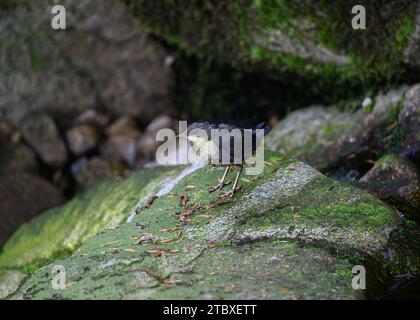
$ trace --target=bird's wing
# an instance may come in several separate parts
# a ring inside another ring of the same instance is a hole
[[[229,129],[227,130],[237,129],[238,127],[234,125],[230,124],[228,124],[222,123],[218,125],[218,128],[221,129]]]

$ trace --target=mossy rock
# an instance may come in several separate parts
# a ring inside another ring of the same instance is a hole
[[[24,274],[16,270],[7,270],[9,271],[0,272],[0,299],[4,299],[5,298],[9,295],[15,292],[18,288],[21,282],[25,276]]]
[[[390,235],[400,228],[400,218],[394,211],[379,200],[356,187],[329,179],[308,165],[273,152],[265,152],[267,164],[260,176],[244,176],[240,183],[242,188],[231,201],[225,201],[217,193],[209,195],[207,189],[219,179],[224,168],[204,167],[179,180],[170,192],[158,198],[140,211],[131,222],[106,230],[86,240],[74,254],[67,258],[57,260],[29,276],[12,298],[37,299],[220,299],[357,299],[381,295],[392,279],[388,269],[397,259],[399,264],[396,274],[408,272],[398,254],[390,260],[386,255]],[[367,274],[367,292],[352,289],[352,267],[357,264],[365,266]],[[54,265],[63,265],[66,271],[66,287],[62,291],[51,288],[51,270]],[[414,263],[419,254],[412,250]],[[129,196],[140,196],[127,190]],[[184,200],[184,206],[180,200],[182,195]],[[411,272],[418,270],[410,266]]]
[[[132,11],[139,19],[139,23],[168,41],[190,52],[227,61],[242,67],[264,69],[282,73],[290,72],[305,76],[318,76],[335,84],[340,81],[361,82],[384,78],[391,79],[401,72],[405,61],[409,63],[417,63],[404,56],[409,47],[415,28],[415,17],[416,3],[409,1],[359,1],[321,1],[307,0],[299,1],[281,0],[219,1],[215,0],[197,1],[180,0],[136,1],[126,0]],[[351,12],[354,5],[365,5],[367,30],[353,30],[351,23],[354,16]]]
[[[134,213],[137,207],[142,205],[168,178],[178,173],[181,168],[152,170],[134,173],[128,178],[103,183],[82,194],[62,207],[52,209],[35,218],[21,227],[17,231],[4,246],[0,256],[0,268],[15,268],[22,267],[24,271],[30,271],[44,264],[49,260],[64,256],[75,250],[86,239],[107,228],[115,227],[126,221],[129,216]]]
[[[389,154],[380,158],[371,169],[360,180],[360,186],[387,203],[394,206],[408,218],[415,221],[420,222],[420,173],[416,166],[408,160],[401,158],[394,154]]]
[[[408,89],[405,85],[377,95],[369,108],[362,108],[362,101],[355,105],[351,111],[349,106],[332,105],[327,107],[323,106],[312,106],[292,112],[275,126],[265,141],[269,149],[294,157],[311,165],[325,173],[334,172],[337,168],[354,169],[365,172],[371,167],[365,159],[377,159],[379,155],[396,147],[406,136],[403,125],[398,122],[398,117],[405,100],[405,94]]]

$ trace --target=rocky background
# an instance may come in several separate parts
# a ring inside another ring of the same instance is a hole
[[[44,274],[25,277],[47,263],[68,256],[78,248],[82,248],[64,262],[69,267],[78,269],[74,289],[59,298],[81,298],[86,291],[98,298],[188,297],[193,298],[309,298],[418,297],[420,261],[420,84],[420,3],[416,1],[273,1],[99,0],[61,1],[68,11],[68,30],[54,32],[50,26],[51,15],[48,1],[5,0],[0,3],[0,244],[0,298],[13,293],[23,278],[25,284],[13,297],[50,298],[54,295],[42,281]],[[198,186],[209,187],[194,173],[167,196],[176,199],[184,193],[201,208],[221,205],[214,213],[194,213],[208,220],[208,238],[201,229],[151,219],[165,212],[176,216],[179,212],[169,200],[150,201],[169,181],[182,173],[182,168],[146,169],[154,164],[155,134],[160,128],[177,128],[177,120],[230,122],[249,127],[265,120],[275,128],[266,141],[267,148],[279,153],[268,154],[276,169],[297,174],[289,192],[283,189],[284,177],[267,167],[263,179],[246,187],[244,198],[233,203],[230,210],[199,192]],[[100,237],[93,235],[122,224],[121,231],[105,231],[106,242],[123,241],[109,251],[117,257],[102,256],[99,274],[106,279],[119,269],[125,278],[128,266],[139,264],[128,287],[113,285],[110,294],[102,293],[98,274],[92,271],[87,282],[78,281],[79,265],[90,268],[101,250]],[[351,275],[347,269],[354,262],[362,262],[379,275],[366,296],[349,290],[345,284]],[[264,267],[257,272],[250,260],[243,271],[275,279],[266,286],[251,284],[251,292],[242,293],[250,284],[234,267],[234,261],[248,252]],[[269,190],[266,207],[281,215],[293,214],[290,219],[266,216],[264,211],[251,218],[255,208],[245,202],[261,197],[261,190]],[[350,9],[357,3],[367,7],[367,31],[352,30]],[[163,250],[148,244],[168,240],[160,230],[180,228],[190,242],[183,244],[183,235],[177,235],[175,244]],[[133,258],[131,237],[155,258]],[[269,275],[271,268],[294,263],[296,274],[283,271]],[[191,278],[185,277],[185,265],[197,258]],[[304,270],[323,279],[312,288]],[[320,269],[311,268],[311,258],[322,262]],[[207,277],[212,273],[222,273],[215,283]],[[127,218],[140,211],[133,222],[125,224]],[[216,261],[232,261],[222,269]],[[181,261],[165,258],[180,253]],[[230,280],[235,287],[219,289]],[[308,259],[295,260],[296,255],[307,255]],[[197,285],[210,287],[207,291],[198,290]],[[164,291],[162,287],[175,285],[175,289]],[[166,277],[156,276],[159,269]],[[176,280],[183,284],[177,290]],[[280,225],[288,225],[288,233]]]

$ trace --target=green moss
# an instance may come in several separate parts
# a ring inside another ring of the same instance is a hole
[[[381,166],[383,168],[390,162],[394,162],[392,161],[397,160],[400,158],[397,155],[393,154],[386,154],[377,160],[376,165]]]
[[[405,14],[403,14],[401,18],[395,25],[396,30],[395,34],[394,49],[397,55],[403,56],[405,50],[415,28],[415,20],[413,16],[413,12],[415,12],[415,3],[411,3],[409,6],[409,10],[407,10]]]
[[[409,278],[420,274],[420,257],[418,253],[418,249],[420,245],[420,228],[409,221],[404,223],[397,229],[393,231],[390,237],[390,251],[393,255],[394,260],[392,264],[388,262],[388,267],[392,270],[394,274],[401,274],[405,277]]]
[[[364,247],[364,239],[368,233],[380,236],[374,240],[370,238],[371,246],[384,246],[387,240],[383,232],[384,228],[395,225],[398,221],[397,215],[379,200],[352,186],[340,184],[324,177],[320,177],[314,180],[310,185],[287,202],[283,202],[277,207],[272,208],[260,215],[248,215],[243,212],[244,220],[243,227],[239,227],[246,233],[272,232],[273,228],[276,230],[274,238],[283,239],[296,239],[318,243],[324,247],[330,247],[332,242],[337,249],[337,238],[347,249],[351,247],[357,250],[372,250]],[[309,230],[317,230],[316,233]]]
[[[295,110],[304,105],[311,104],[316,93],[308,83],[289,78],[285,79],[267,76],[267,74],[248,70],[238,69],[227,63],[218,62],[214,59],[202,59],[177,51],[174,66],[176,80],[171,92],[172,99],[178,110],[186,114],[191,121],[202,120],[220,122],[232,122],[240,125],[251,126],[266,120],[272,114],[282,117],[288,112]],[[241,120],[236,116],[242,113]],[[304,86],[310,90],[304,90],[301,86]]]
[[[208,194],[207,189],[222,175],[223,167],[206,167],[191,174],[179,182],[172,190],[172,194],[158,198],[151,206],[142,208],[132,222],[116,228],[105,230],[88,239],[71,257],[54,262],[65,266],[68,276],[68,287],[58,292],[51,289],[50,282],[45,280],[50,276],[49,268],[43,269],[29,277],[14,298],[58,299],[69,298],[159,299],[168,298],[196,299],[201,298],[233,298],[245,292],[260,294],[263,288],[270,288],[266,292],[274,298],[300,297],[307,298],[319,295],[362,298],[350,286],[352,262],[359,262],[367,266],[367,272],[380,280],[375,284],[368,283],[371,289],[377,292],[377,284],[385,277],[380,273],[381,263],[388,241],[386,230],[395,229],[398,218],[381,202],[358,189],[324,177],[311,168],[274,152],[265,152],[267,164],[262,175],[246,177],[240,183],[243,189],[228,203],[217,203],[218,194]],[[180,221],[180,214],[186,210],[178,201],[183,194],[189,197],[189,206],[199,203],[201,208],[191,213],[184,222]],[[258,235],[270,228],[276,230],[273,237]],[[256,236],[248,241],[241,237],[245,231]],[[149,241],[140,238],[145,236],[152,237]],[[231,171],[229,178],[235,175]]]
[[[386,148],[383,153],[383,156],[389,155],[395,153],[397,153],[401,144],[406,138],[408,134],[410,134],[409,130],[404,122],[398,122],[399,113],[403,107],[405,99],[405,95],[402,95],[398,103],[391,109],[386,118],[384,122],[388,127],[385,132],[385,136],[388,136],[389,142]]]
[[[391,136],[388,148],[385,150],[384,154],[387,154],[395,152],[406,138],[409,133],[410,135],[410,133],[407,127],[403,124],[400,124],[391,132]]]
[[[405,222],[407,227],[410,229],[414,230],[414,229],[418,228],[418,226],[416,222],[411,220],[408,220]]]
[[[217,247],[223,248],[230,247],[237,247],[238,245],[238,244],[231,241],[226,241],[222,242],[218,242],[217,244]]]
[[[44,259],[40,259],[24,265],[20,267],[19,268],[20,271],[25,274],[30,274],[38,270],[42,267],[52,262],[66,258],[71,255],[73,251],[71,250],[66,249],[60,251],[54,252],[51,256],[51,257]]]
[[[309,60],[305,64],[300,61],[284,58],[277,61],[279,65],[286,64],[289,68],[303,72],[323,73],[324,77],[337,76],[343,79],[359,78],[359,80],[366,80],[373,79],[379,75],[387,77],[391,77],[402,61],[403,50],[407,44],[414,27],[414,5],[407,2],[403,4],[393,4],[387,3],[387,9],[379,13],[376,6],[366,1],[356,1],[338,5],[329,1],[308,1],[298,2],[285,0],[281,1],[262,0],[252,2],[257,12],[256,24],[267,30],[275,30],[279,28],[291,39],[298,43],[303,42],[308,35],[300,31],[296,21],[308,21],[314,24],[315,33],[313,39],[324,45],[334,52],[345,52],[351,59],[349,65],[340,67],[336,65],[324,66],[320,64],[308,68]],[[368,12],[367,17],[368,30],[364,32],[353,30],[350,26],[350,8],[357,4],[363,4]],[[378,23],[378,18],[381,14],[390,16],[386,23]],[[260,53],[252,56],[258,59],[267,58]],[[275,52],[271,52],[271,56],[281,55]],[[254,47],[251,52],[258,52]]]
[[[139,23],[190,55],[194,54],[206,61],[228,62],[235,70],[264,74],[265,78],[282,79],[287,78],[288,88],[295,87],[299,97],[303,94],[312,97],[312,101],[322,98],[327,103],[335,102],[346,97],[353,98],[379,86],[397,79],[402,69],[403,52],[413,31],[414,17],[414,4],[406,0],[401,3],[391,2],[384,0],[374,4],[368,1],[353,1],[337,4],[330,1],[303,1],[277,0],[239,1],[224,2],[209,0],[199,2],[182,0],[136,1],[126,0],[133,14],[138,17]],[[272,50],[254,41],[255,37],[266,38],[266,33],[280,29],[295,43],[305,43],[308,39],[338,55],[347,57],[349,62],[342,64],[317,62],[278,50]],[[202,105],[208,97],[214,108],[221,104],[220,110],[238,110],[225,94],[209,96],[203,93],[209,91],[204,84],[200,90],[198,83],[195,90],[190,90],[198,97],[193,100]],[[367,8],[368,31],[353,30],[350,25],[351,17],[350,8],[356,4],[362,4]],[[313,24],[312,31],[302,31],[300,21],[306,21]],[[218,90],[222,91],[226,82],[219,76],[220,84]],[[223,73],[230,78],[231,71]],[[253,81],[258,88],[259,81]],[[243,96],[240,91],[235,96]],[[205,75],[200,74],[199,80]]]
[[[26,291],[22,298],[49,299],[81,299],[85,298],[106,299],[219,299],[231,299],[238,296],[250,298],[254,297],[278,299],[289,299],[293,297],[301,299],[320,298],[344,298],[359,299],[363,298],[362,292],[353,291],[349,285],[351,277],[346,270],[352,270],[347,262],[328,253],[321,249],[311,247],[305,248],[293,243],[278,243],[268,242],[232,247],[215,248],[207,250],[195,257],[192,262],[189,258],[185,267],[189,272],[166,274],[161,265],[175,264],[172,256],[165,259],[130,256],[123,254],[106,254],[94,260],[90,253],[88,257],[72,256],[72,262],[59,261],[68,270],[69,285],[65,290],[55,291],[43,280],[49,276],[49,269],[39,271],[36,275],[38,282],[33,278],[28,279],[24,286],[33,288]],[[143,270],[147,268],[169,283],[165,284],[150,276],[137,270]],[[90,267],[93,262],[98,268]],[[341,271],[341,275],[337,274],[337,270]]]
[[[205,49],[206,53],[214,56],[221,57],[225,56],[227,52],[230,54],[238,52],[239,45],[238,22],[239,17],[236,11],[238,7],[234,2],[223,2],[211,0],[202,1],[174,0],[165,0],[152,2],[145,0],[137,1],[125,0],[131,11],[140,18],[140,23],[148,28],[155,33],[164,37],[167,41],[180,47],[188,52],[203,55],[201,49]],[[219,33],[222,28],[224,33]]]
[[[6,244],[0,256],[0,267],[22,267],[30,271],[53,258],[56,254],[61,255],[62,252],[71,252],[78,248],[87,238],[107,228],[114,227],[122,223],[135,209],[141,199],[147,199],[151,192],[156,192],[155,188],[159,186],[159,181],[177,173],[179,169],[161,169],[135,173],[128,178],[101,184],[82,194],[61,208],[52,209],[37,217],[21,227],[17,231]]]
[[[315,101],[330,104],[347,99],[359,100],[368,92],[377,90],[379,86],[394,80],[400,68],[402,53],[395,48],[395,41],[404,48],[412,29],[413,7],[409,6],[402,11],[400,4],[384,4],[387,12],[393,10],[396,14],[387,19],[377,19],[376,15],[385,13],[368,14],[369,30],[355,32],[350,26],[349,9],[353,3],[336,5],[328,1],[306,1],[300,2],[285,0],[276,1],[266,0],[243,2],[232,1],[224,2],[209,0],[199,2],[182,0],[135,1],[125,0],[130,10],[138,19],[138,23],[166,40],[177,56],[175,64],[176,85],[173,89],[173,99],[178,109],[186,113],[191,120],[237,121],[237,113],[247,115],[242,124],[250,125],[264,120],[273,113],[281,117],[291,111]],[[348,55],[349,63],[342,65],[331,63],[319,63],[280,51],[270,50],[253,41],[255,34],[264,39],[264,31],[273,31],[279,28],[294,41],[303,44],[308,36],[334,53]],[[314,24],[314,34],[302,32],[295,26],[301,18]],[[362,3],[372,13],[372,3]],[[359,107],[360,103],[352,103],[353,110]]]
[[[346,269],[338,269],[337,268],[336,273],[345,278],[351,278],[352,275],[351,270],[350,271],[347,267]]]
[[[337,123],[339,124],[328,124],[323,127],[323,132],[324,136],[329,137],[333,136],[335,134],[342,132],[348,128],[348,126],[349,125]]]
[[[364,112],[368,114],[372,113],[373,109],[374,111],[374,106],[373,102],[371,103],[366,107],[363,109]]]
[[[399,101],[390,111],[385,120],[385,124],[387,125],[391,125],[392,124],[398,120],[398,116],[404,104],[405,97],[404,99],[404,94],[403,93]]]

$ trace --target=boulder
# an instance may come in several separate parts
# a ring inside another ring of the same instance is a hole
[[[4,299],[9,295],[13,293],[17,290],[18,286],[25,276],[25,275],[20,272],[16,270],[10,270],[0,273],[0,299]]]
[[[67,160],[67,150],[54,121],[50,116],[44,113],[36,113],[28,116],[21,124],[21,129],[23,136],[26,141],[37,153],[42,161],[46,164],[52,167],[57,168],[63,167]]]
[[[81,125],[77,125],[73,127],[66,131],[66,137],[70,151],[76,156],[80,156],[96,148],[98,141],[99,143],[100,136],[98,132],[95,127],[85,124]]]
[[[106,130],[106,134],[109,136],[118,135],[131,135],[135,136],[139,134],[138,129],[136,122],[134,118],[129,116],[124,116],[117,119],[111,124],[109,126]]]
[[[176,133],[178,129],[177,120],[166,115],[162,115],[154,119],[146,128],[144,133],[141,137],[138,142],[138,151],[140,155],[148,159],[153,159],[154,161],[155,156],[155,152],[161,143],[156,140],[156,135],[159,130],[164,129],[173,129]]]
[[[414,21],[413,32],[411,35],[408,45],[406,48],[404,54],[406,64],[407,63],[417,67],[417,69],[420,65],[420,57],[419,53],[420,49],[420,4],[417,4],[417,8],[416,8]]]
[[[78,184],[83,190],[93,186],[104,181],[117,179],[123,176],[126,170],[126,168],[120,163],[108,160],[96,156],[88,160],[89,159],[84,158],[80,159],[71,166],[72,173]]]
[[[108,138],[101,144],[100,149],[101,155],[105,158],[114,161],[122,161],[130,167],[134,165],[137,157],[137,141],[141,134],[137,127],[135,120],[131,117],[124,116],[118,119],[109,126],[106,131]]]
[[[399,123],[400,125],[398,138],[399,145],[396,151],[398,151],[400,155],[411,160],[416,163],[420,169],[420,83],[419,85],[414,86],[407,92],[403,107],[399,114]]]
[[[63,198],[59,192],[48,182],[41,178],[27,173],[0,173],[0,218],[2,222],[0,225],[0,244],[4,244],[9,237],[22,225],[43,212],[50,208],[58,206],[63,203]]]
[[[351,185],[330,179],[308,165],[273,152],[266,152],[265,159],[267,164],[261,176],[244,176],[240,183],[241,189],[230,202],[217,193],[209,194],[208,189],[223,174],[223,168],[192,166],[165,180],[159,191],[150,193],[153,197],[138,207],[137,214],[125,224],[109,229],[78,243],[78,250],[70,256],[55,262],[30,275],[25,282],[11,298],[16,299],[261,299],[359,299],[382,296],[394,278],[407,275],[407,266],[404,261],[410,261],[410,275],[419,273],[418,252],[413,248],[403,260],[396,249],[391,259],[387,255],[390,237],[400,230],[401,220],[397,213],[378,199]],[[22,228],[6,246],[0,258],[0,265],[24,264],[40,256],[39,247],[46,247],[31,230],[36,228],[28,226],[26,230]],[[144,180],[140,179],[123,190],[117,188],[98,190],[95,196],[107,199],[106,209],[122,213],[120,197],[133,197],[138,200],[143,197],[134,186]],[[47,278],[51,276],[51,268],[58,263],[66,269],[68,287],[64,290],[53,290]],[[366,267],[367,280],[366,291],[352,289],[352,269],[356,264]],[[44,215],[45,226],[50,226],[54,218]],[[93,198],[85,194],[84,200],[93,204]],[[105,211],[93,205],[92,210],[97,213]],[[21,250],[32,237],[31,247]],[[396,274],[391,274],[388,269],[396,265]],[[62,211],[55,219],[65,219]],[[391,243],[398,249],[398,240]]]
[[[108,138],[100,147],[101,155],[105,158],[114,161],[120,161],[131,167],[135,164],[136,157],[137,153],[137,147],[136,140],[134,137],[119,135]]]
[[[30,148],[23,144],[6,143],[4,144],[0,144],[0,171],[7,172],[13,171],[17,172],[36,173],[38,170],[38,162],[35,153]]]
[[[172,108],[167,96],[172,80],[172,67],[165,62],[169,55],[162,45],[148,36],[144,30],[138,26],[122,1],[105,0],[99,7],[96,0],[85,0],[77,1],[65,0],[60,3],[66,7],[68,14],[68,32],[51,32],[51,12],[51,5],[29,2],[24,6],[15,6],[5,9],[0,18],[0,30],[8,30],[0,36],[2,47],[0,58],[3,67],[0,74],[0,115],[17,123],[28,114],[34,111],[44,111],[56,117],[75,118],[83,111],[93,109],[102,110],[118,115],[130,114],[147,122],[160,113]]]
[[[420,6],[416,1],[379,0],[375,2],[351,0],[343,2],[322,2],[314,0],[291,1],[260,1],[224,2],[208,0],[204,3],[193,3],[187,0],[172,1],[160,0],[151,2],[146,0],[137,1],[129,0],[133,12],[141,23],[170,42],[188,51],[230,62],[243,68],[256,70],[263,68],[278,74],[296,74],[310,78],[317,76],[323,80],[330,81],[331,89],[344,81],[363,82],[369,79],[387,78],[399,72],[404,64],[414,68],[419,68],[419,36]],[[357,5],[363,5],[366,11],[366,31],[352,29],[352,20],[356,15],[352,13],[352,8]]]
[[[139,155],[145,158],[153,160],[155,159],[155,152],[159,144],[156,140],[156,135],[155,135],[151,133],[144,133],[139,140],[137,146]]]
[[[394,142],[394,132],[399,128],[396,123],[398,119],[398,114],[404,101],[404,94],[408,88],[404,87],[397,90],[392,90],[385,94],[379,94],[372,104],[353,112],[341,111],[334,107],[314,106],[293,112],[277,124],[265,140],[266,146],[270,149],[284,153],[306,162],[325,172],[341,167],[363,171],[369,169],[370,165],[369,160],[375,160]],[[393,124],[395,129],[386,129]]]
[[[387,155],[378,160],[375,164],[372,169],[367,172],[360,180],[360,184],[366,188],[370,192],[387,203],[396,207],[410,219],[420,222],[420,172],[411,162],[401,158],[396,155]]]
[[[146,172],[135,172],[128,178],[105,182],[94,187],[67,203],[62,207],[49,210],[22,226],[10,239],[4,246],[0,256],[0,268],[11,268],[32,265],[39,265],[39,261],[46,261],[55,257],[75,250],[88,238],[108,228],[114,228],[123,223],[131,216],[136,215],[136,210],[144,205],[152,195],[160,190],[167,179],[178,174],[179,169],[172,168],[157,170],[150,170]],[[46,211],[48,207],[40,208],[42,198],[49,202],[51,197],[45,197],[46,192],[40,188],[36,189],[36,197],[29,198],[30,194],[26,192],[21,192],[14,198],[10,198],[10,191],[4,186],[11,181],[1,178],[0,213],[4,215],[14,212],[13,218],[18,216],[12,206],[7,204],[6,200],[19,197],[13,205],[27,203],[41,209],[38,211]],[[20,177],[19,181],[23,187],[29,185]],[[3,194],[9,196],[3,200]],[[2,223],[1,228],[7,225]],[[23,202],[22,197],[27,200]]]
[[[9,142],[12,138],[13,135],[16,131],[16,129],[14,125],[8,121],[3,119],[0,119],[0,143]]]

